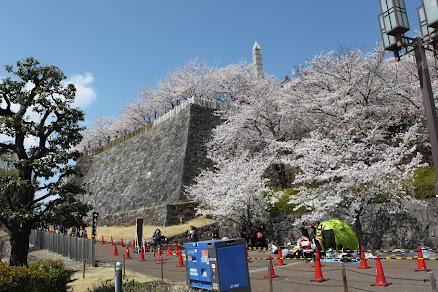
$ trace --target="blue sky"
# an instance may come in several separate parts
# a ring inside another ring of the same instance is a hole
[[[2,28],[0,54],[0,65],[15,64],[17,60],[32,56],[44,64],[57,65],[79,88],[78,93],[82,101],[80,105],[85,112],[87,122],[100,114],[104,116],[116,116],[120,107],[134,97],[143,85],[155,86],[156,82],[174,68],[198,57],[211,64],[218,62],[221,67],[242,60],[252,61],[251,49],[255,41],[261,45],[265,72],[281,78],[296,65],[302,64],[321,51],[335,50],[341,45],[347,47],[366,47],[371,49],[381,40],[377,18],[380,8],[378,0],[316,0],[312,1],[286,0],[240,0],[228,1],[204,0],[104,1],[96,0],[56,1],[50,0],[2,1],[0,23]],[[411,30],[419,30],[416,8],[422,4],[420,0],[406,0]],[[0,76],[6,76],[2,66]]]

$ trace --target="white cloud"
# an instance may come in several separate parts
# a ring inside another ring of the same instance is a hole
[[[87,72],[82,75],[79,74],[73,75],[70,78],[66,83],[75,85],[76,89],[76,96],[74,106],[82,108],[82,109],[88,107],[96,99],[96,95],[95,90],[90,86],[94,82],[94,78],[92,73]]]

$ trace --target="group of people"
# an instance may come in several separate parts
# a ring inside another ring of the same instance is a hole
[[[87,238],[87,232],[84,226],[78,227],[72,226],[74,227],[69,228],[62,225],[56,226],[58,225],[49,225],[48,223],[44,222],[40,222],[37,227],[37,229],[42,230],[49,230],[52,228],[55,232],[56,230],[61,234],[68,235],[72,236],[77,237]]]
[[[268,247],[265,232],[265,228],[263,224],[261,224],[255,229],[255,233],[251,228],[248,228],[246,232],[241,232],[241,238],[245,238],[247,243],[250,246],[261,247]]]
[[[154,261],[155,259],[155,253],[162,244],[167,242],[167,238],[161,234],[161,230],[160,229],[156,229],[152,237],[152,241],[149,244],[154,251]],[[187,242],[195,242],[199,241],[197,229],[195,226],[190,226],[190,229],[186,231],[186,236]],[[209,234],[211,240],[216,240],[220,239],[219,234],[219,230],[215,227],[217,226],[212,225],[211,230]]]
[[[291,253],[292,257],[296,257],[299,258],[303,257],[307,260],[309,258],[314,258],[314,254],[317,248],[320,253],[324,253],[325,251],[323,233],[323,227],[317,219],[312,225],[307,225],[305,221],[300,228],[301,235],[296,242],[289,243],[293,247]],[[272,239],[268,245],[268,249],[270,253],[278,253],[278,247]],[[283,257],[285,254],[289,254],[289,249],[285,249],[281,252],[284,252]]]
[[[317,219],[312,225],[308,225],[304,221],[301,227],[301,235],[292,250],[292,257],[304,257],[306,261],[309,257],[313,260],[316,247],[320,253],[323,253],[325,250],[323,238],[323,227]],[[311,234],[309,234],[309,230],[312,230]]]

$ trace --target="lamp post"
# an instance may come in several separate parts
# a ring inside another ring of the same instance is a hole
[[[422,0],[422,5],[417,9],[422,37],[410,38],[403,35],[410,29],[404,0],[379,0],[382,13],[378,16],[384,48],[389,51],[393,52],[396,60],[400,61],[400,55],[405,55],[414,52],[418,71],[426,119],[431,147],[433,163],[435,170],[436,181],[435,188],[435,193],[438,194],[438,127],[437,114],[433,96],[430,78],[425,51],[430,49],[436,55],[438,51],[438,36],[437,32],[438,24],[438,0]]]

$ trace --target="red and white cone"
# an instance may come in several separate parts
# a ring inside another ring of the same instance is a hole
[[[110,240],[110,245],[113,246],[114,244],[112,236]]]
[[[123,239],[121,239],[120,247],[124,247]]]
[[[419,246],[418,249],[418,269],[415,270],[415,272],[427,272],[431,270],[429,269],[427,269],[426,266],[423,255],[421,250],[421,246]]]
[[[145,249],[144,252],[149,252],[148,245],[146,241],[144,244],[145,245]]]
[[[156,263],[157,264],[161,264],[161,247],[159,247],[158,250],[158,259]]]
[[[269,255],[269,258],[271,270],[271,277],[274,278],[275,278],[280,276],[276,276],[274,270],[273,266],[272,261],[271,255]],[[263,278],[269,278],[269,270],[268,273],[266,277]]]
[[[131,258],[130,255],[129,248],[127,245],[126,250],[125,257],[126,259],[130,259]]]
[[[316,248],[315,257],[315,278],[312,280],[310,281],[315,282],[321,282],[326,281],[329,279],[324,279],[322,273],[321,269],[321,265],[320,261],[319,252],[318,248]]]
[[[385,278],[379,255],[377,255],[376,264],[376,281],[373,285],[372,283],[371,286],[382,286],[382,287],[391,285],[393,283],[387,283]]]
[[[359,269],[367,269],[372,268],[367,265],[366,257],[365,259],[364,247],[362,245],[361,249],[361,253],[360,258],[361,258],[360,263],[360,267],[356,268]]]
[[[114,244],[114,250],[113,255],[116,256],[118,255],[117,246],[118,245]]]
[[[281,249],[279,246],[278,253],[278,258],[277,265],[285,265],[283,261]]]
[[[181,251],[179,251],[179,259],[177,267],[183,267],[185,266],[183,260]]]
[[[143,248],[140,248],[140,257],[139,261],[145,261],[144,253]]]
[[[246,246],[245,247],[247,260],[248,264],[250,262],[252,262],[249,257],[248,252],[248,250]]]
[[[172,254],[171,244],[168,244],[168,248],[167,255],[169,256],[173,255]]]
[[[178,254],[179,252],[178,245],[176,242],[175,247],[175,251],[174,256],[180,256]]]

